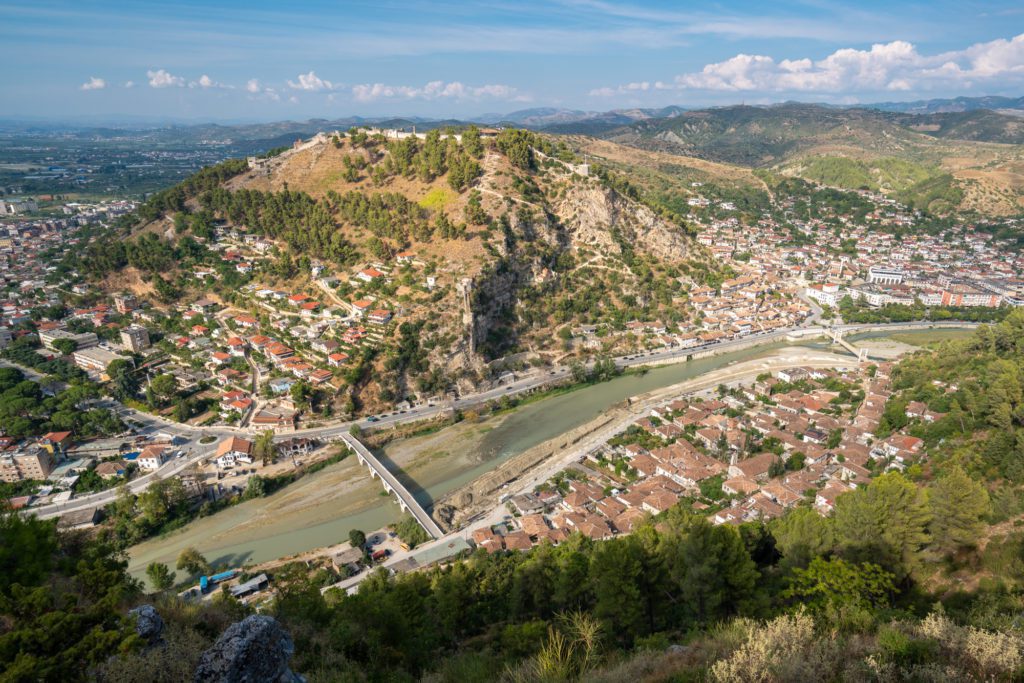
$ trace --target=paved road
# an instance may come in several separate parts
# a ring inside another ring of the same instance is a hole
[[[525,492],[531,490],[538,484],[549,479],[557,472],[576,461],[620,431],[639,414],[643,414],[652,407],[665,401],[666,397],[655,391],[653,397],[629,407],[629,416],[601,428],[530,474],[517,482],[510,494]],[[419,546],[413,551],[400,551],[391,556],[381,566],[387,568],[420,551],[450,543],[455,538],[469,540],[476,529],[492,526],[504,520],[505,506],[498,504],[488,511],[474,518],[463,527]],[[978,327],[976,323],[945,324],[917,323],[862,325],[845,325],[837,326],[844,334],[889,327],[903,327],[926,329],[930,327],[951,328]],[[333,585],[321,589],[322,594],[332,589],[347,591],[355,590],[361,582],[374,573],[374,569],[370,568]],[[655,359],[678,357],[678,352],[667,353],[663,351],[653,353]],[[765,343],[789,333],[780,332],[766,335]],[[698,381],[688,393],[699,393],[701,385]],[[637,364],[651,362],[651,354],[642,358]],[[825,363],[811,363],[826,368]],[[732,378],[729,382],[735,382],[737,378]],[[691,354],[695,349],[687,349]]]
[[[136,494],[148,487],[152,482],[174,476],[213,455],[220,440],[224,437],[237,434],[237,430],[230,428],[207,427],[199,428],[172,422],[124,406],[112,399],[105,399],[96,403],[98,407],[107,408],[125,420],[131,420],[141,425],[135,429],[138,435],[149,436],[165,435],[175,440],[183,455],[167,462],[159,469],[136,478],[127,483],[127,489]],[[96,493],[80,496],[61,504],[53,504],[32,508],[31,512],[42,519],[59,516],[72,512],[106,506],[115,500],[119,489],[110,489]],[[209,435],[217,438],[209,444],[200,444],[199,439]]]
[[[298,430],[278,437],[280,439],[302,436],[327,440],[348,432],[354,424],[363,429],[378,429],[435,417],[453,409],[467,409],[502,397],[520,394],[567,380],[571,374],[569,366],[554,366],[546,370],[526,375],[508,383],[450,401],[417,406],[404,411],[394,411],[357,420]],[[686,348],[667,348],[614,358],[616,366],[621,369],[684,360],[691,355],[711,351],[723,353],[750,345],[753,340],[760,345],[781,341],[794,334],[811,336],[814,332],[825,333],[825,328],[818,326],[801,326],[750,335],[741,338]],[[895,328],[927,329],[933,327],[977,327],[977,323],[946,323],[912,322],[908,323],[852,324],[835,326],[846,335],[864,331]]]
[[[817,325],[821,324],[821,317],[824,311],[822,307],[814,300],[806,296],[803,288],[801,287],[798,291],[796,296],[802,301],[810,306],[812,310],[812,315],[806,322],[811,325]]]
[[[643,399],[627,407],[627,415],[596,430],[565,451],[553,456],[526,475],[516,480],[504,493],[514,495],[531,491],[538,485],[548,480],[558,472],[575,463],[625,429],[629,424],[652,408],[680,395],[678,391],[668,388],[652,391]],[[474,531],[481,528],[489,528],[506,520],[507,510],[503,504],[497,503],[490,509],[473,517],[463,527],[455,529],[447,534],[419,546],[413,551],[397,551],[381,565],[387,568],[416,553],[434,546],[443,546],[457,537],[469,541]],[[731,385],[767,370],[780,369],[789,365],[789,361],[778,361],[765,363],[755,369],[750,368],[739,370],[726,377],[716,377],[708,381],[698,378],[688,381],[689,388],[685,390],[684,395],[693,395],[709,392],[721,381]],[[373,573],[372,568],[322,589],[322,593],[334,588],[347,591],[355,588],[365,579]],[[835,367],[834,362],[812,362],[808,365],[818,367]],[[856,359],[850,358],[850,364],[856,363]]]
[[[356,425],[363,429],[378,429],[432,418],[452,410],[467,409],[504,396],[513,396],[567,380],[571,374],[569,366],[555,366],[538,373],[533,373],[495,387],[446,402],[416,406],[404,411],[392,411],[386,414],[280,434],[275,438],[279,441],[301,436],[327,441],[336,440]],[[131,419],[144,425],[140,433],[145,434],[167,433],[187,440],[185,455],[166,464],[157,471],[131,481],[128,488],[134,492],[143,490],[153,481],[176,475],[193,464],[203,461],[214,453],[219,440],[230,435],[253,435],[250,431],[228,427],[194,427],[176,423],[128,408],[108,399],[103,405],[113,409],[124,418]],[[748,345],[755,339],[759,345],[780,341],[795,333],[810,334],[816,331],[824,333],[824,329],[815,325],[791,328],[683,349],[677,348],[662,349],[614,358],[617,368],[627,368],[683,360],[690,355],[707,351],[724,352]],[[74,511],[107,505],[116,497],[116,491],[106,491],[77,498],[61,505],[49,505],[31,509],[39,517],[52,517]],[[891,324],[840,325],[835,328],[846,334],[861,331],[892,328],[926,329],[932,327],[977,327],[977,323],[946,323],[912,322]],[[217,441],[207,445],[198,445],[198,438],[207,435],[217,436]],[[19,367],[28,374],[38,374]],[[17,366],[1,361],[0,365]]]

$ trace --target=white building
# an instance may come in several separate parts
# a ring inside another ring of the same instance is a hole
[[[813,284],[808,286],[805,291],[807,297],[823,305],[835,307],[845,294],[838,284],[826,283],[828,284]]]
[[[155,444],[146,447],[140,454],[136,461],[140,469],[151,471],[159,469],[169,458],[169,447],[163,444]]]
[[[39,339],[43,346],[52,351],[58,351],[54,346],[54,342],[61,339],[68,339],[74,341],[77,349],[81,350],[93,347],[98,344],[98,338],[96,334],[92,332],[88,332],[77,334],[61,329],[50,330],[39,332]]]
[[[868,274],[868,282],[887,285],[897,285],[903,282],[905,275],[901,269],[884,266],[870,266]]]
[[[239,462],[250,464],[252,463],[253,443],[247,440],[236,437],[231,437],[223,440],[218,447],[214,460],[219,468],[225,469],[230,468]]]
[[[114,353],[99,347],[89,348],[75,351],[72,356],[76,365],[87,372],[105,373],[110,364],[116,360],[128,360],[127,357]]]
[[[18,214],[38,211],[38,204],[34,199],[22,198],[15,198],[0,202],[0,215],[14,215]]]

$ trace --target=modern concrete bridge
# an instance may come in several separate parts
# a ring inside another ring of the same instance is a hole
[[[359,462],[368,468],[372,477],[378,477],[387,492],[395,495],[401,508],[412,515],[416,520],[433,539],[441,538],[444,534],[440,528],[425,509],[419,504],[408,490],[357,438],[350,434],[342,433],[339,438],[348,448],[356,454]]]

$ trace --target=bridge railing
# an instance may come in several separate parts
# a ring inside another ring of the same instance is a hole
[[[357,439],[350,435],[344,434],[339,438],[352,451],[356,454],[361,464],[367,466],[371,473],[371,477],[375,476],[380,479],[386,491],[395,495],[403,511],[409,512],[432,538],[443,537],[443,532],[427,511],[418,502],[414,497],[388,469]]]

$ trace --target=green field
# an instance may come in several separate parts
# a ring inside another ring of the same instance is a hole
[[[972,330],[964,329],[933,329],[926,332],[894,333],[889,336],[892,340],[916,346],[925,347],[937,344],[949,340],[962,339],[969,336],[973,333]]]

